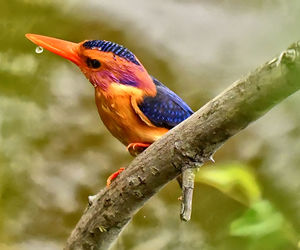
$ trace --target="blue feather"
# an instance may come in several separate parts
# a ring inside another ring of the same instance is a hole
[[[104,52],[112,52],[116,55],[121,57],[127,60],[132,62],[137,65],[140,65],[133,53],[129,50],[121,45],[117,44],[113,42],[101,40],[90,40],[83,43],[83,46],[88,49],[96,49],[100,50]]]
[[[169,89],[156,79],[152,77],[154,84],[156,85],[157,93],[155,97],[145,97],[142,103],[138,104],[140,109],[151,122],[155,125],[159,127],[164,127],[170,129],[174,127],[193,114],[193,112],[189,106],[178,96],[174,92]]]

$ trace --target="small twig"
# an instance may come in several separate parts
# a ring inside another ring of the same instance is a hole
[[[182,173],[182,195],[181,208],[180,217],[182,221],[189,221],[191,218],[192,207],[192,203],[194,184],[195,175],[194,173],[194,169],[188,167],[184,169]]]

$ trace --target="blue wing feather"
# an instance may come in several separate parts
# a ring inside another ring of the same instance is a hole
[[[155,125],[159,127],[164,127],[170,129],[174,127],[193,114],[193,112],[189,106],[178,96],[174,92],[169,89],[156,79],[152,77],[154,84],[156,85],[157,93],[155,97],[145,97],[142,103],[138,105],[140,109],[149,120]]]

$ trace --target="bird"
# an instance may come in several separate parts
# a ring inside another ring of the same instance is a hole
[[[95,100],[99,115],[104,124],[111,134],[127,147],[127,149],[131,155],[136,156],[142,152],[154,142],[171,129],[192,115],[193,113],[192,109],[176,94],[154,77],[150,75],[136,56],[128,49],[123,46],[113,42],[104,40],[86,40],[76,43],[56,38],[34,34],[26,34],[25,36],[33,43],[70,61],[77,65],[95,89]],[[107,182],[107,186],[125,169],[121,167],[119,170],[108,177]]]

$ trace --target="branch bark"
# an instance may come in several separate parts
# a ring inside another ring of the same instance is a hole
[[[269,110],[275,105],[296,91],[300,89],[300,43],[294,43],[288,49],[247,76],[232,84],[229,88],[209,102],[188,119],[171,130],[159,140],[151,145],[148,149],[138,156],[132,162],[109,187],[101,190],[92,200],[67,241],[65,249],[108,249],[132,217],[143,205],[146,201],[160,190],[163,186],[181,173],[183,167],[188,168],[198,167],[210,158],[219,147],[232,136],[242,130]]]

